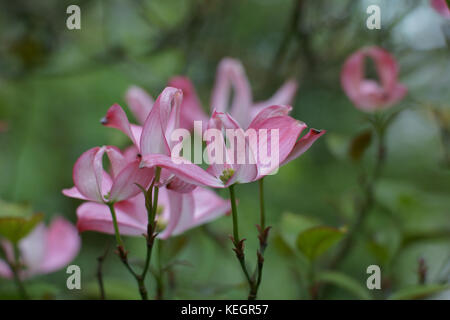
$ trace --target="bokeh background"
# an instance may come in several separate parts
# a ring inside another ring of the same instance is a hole
[[[169,78],[175,75],[185,75],[191,78],[204,105],[208,106],[217,64],[224,56],[240,59],[244,65],[256,100],[266,100],[287,79],[294,78],[300,83],[292,115],[313,127],[327,130],[327,134],[299,159],[282,168],[277,175],[265,178],[268,224],[272,226],[260,294],[261,299],[307,299],[310,270],[320,273],[334,253],[332,248],[310,267],[292,243],[304,226],[317,223],[338,228],[351,225],[355,215],[353,203],[361,192],[357,173],[373,164],[374,148],[369,148],[360,162],[354,162],[348,155],[350,141],[368,127],[362,113],[354,108],[341,89],[339,78],[342,65],[348,55],[365,45],[381,45],[396,57],[400,66],[400,81],[408,86],[409,94],[397,107],[404,108],[387,132],[387,165],[375,189],[377,201],[357,239],[356,244],[338,270],[345,277],[320,292],[319,298],[338,299],[361,298],[368,294],[375,298],[387,298],[399,293],[410,293],[410,299],[428,296],[411,292],[407,288],[417,288],[419,261],[423,260],[427,268],[426,287],[448,283],[450,278],[450,164],[449,150],[450,96],[450,70],[449,23],[435,12],[425,0],[368,1],[256,0],[210,0],[62,1],[12,1],[0,0],[0,198],[5,201],[30,204],[36,212],[44,212],[46,222],[59,213],[75,223],[75,209],[81,202],[62,196],[61,189],[72,186],[72,167],[79,154],[93,146],[114,144],[125,147],[128,139],[116,130],[101,127],[99,120],[114,102],[125,106],[124,95],[129,85],[139,85],[155,96],[164,88]],[[227,235],[231,233],[231,217],[223,218],[168,241],[161,247],[161,263],[171,265],[165,276],[165,298],[214,299],[245,299],[247,289]],[[85,232],[80,253],[74,261],[82,269],[82,290],[67,290],[65,270],[31,279],[25,284],[36,298],[98,299],[97,258],[110,246],[103,270],[107,298],[139,298],[134,282],[113,252],[113,237]],[[246,250],[249,263],[254,265],[257,243],[258,189],[256,184],[237,186],[241,233],[246,239]],[[370,292],[365,288],[367,265],[376,264],[382,268],[383,289]],[[366,29],[366,7],[371,4],[379,4],[382,16],[382,30]],[[68,30],[66,9],[72,3],[81,7],[81,30]],[[145,252],[145,242],[139,238],[126,238],[127,245],[137,265]],[[11,281],[0,279],[0,298],[15,298],[15,289]],[[433,298],[449,298],[449,292],[442,291]],[[150,276],[152,297],[155,280]]]

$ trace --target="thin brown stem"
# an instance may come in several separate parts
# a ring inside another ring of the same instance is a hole
[[[104,287],[103,274],[103,264],[109,252],[110,246],[110,244],[109,243],[103,255],[99,256],[97,259],[98,263],[97,268],[97,274],[96,274],[99,286],[100,294],[100,298],[101,300],[105,300],[106,299],[106,295]]]
[[[229,187],[229,188],[232,212],[233,228],[233,234],[232,241],[235,247],[234,249],[242,270],[251,288],[253,286],[253,282],[250,276],[245,262],[244,245],[244,239],[239,239],[239,234],[238,219],[235,192],[234,189],[234,185]]]

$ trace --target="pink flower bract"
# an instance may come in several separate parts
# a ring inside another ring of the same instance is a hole
[[[346,60],[341,73],[341,83],[344,90],[348,97],[358,109],[367,112],[388,108],[401,100],[407,94],[407,88],[398,82],[398,67],[394,58],[385,50],[378,47],[366,47],[354,53]],[[371,79],[365,78],[365,74],[364,61],[367,56],[374,60],[379,81]]]

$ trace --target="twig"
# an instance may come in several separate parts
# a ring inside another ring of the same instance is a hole
[[[300,17],[301,8],[304,0],[294,0],[294,7],[291,18],[285,32],[282,40],[272,60],[271,66],[270,70],[276,70],[279,65],[292,38],[292,37],[296,32]]]
[[[97,270],[97,276],[100,292],[100,299],[105,301],[106,297],[104,286],[102,270],[104,260],[105,260],[109,252],[110,248],[110,243],[108,243],[108,244],[105,251],[103,255],[99,256],[97,259],[98,263]]]
[[[157,233],[156,232],[156,214],[158,202],[159,187],[157,186],[160,178],[161,168],[157,167],[155,170],[155,176],[148,190],[145,190],[142,186],[136,185],[144,192],[145,198],[145,205],[147,210],[148,218],[147,233],[146,237],[147,249],[146,258],[143,270],[141,274],[136,273],[129,263],[128,258],[128,254],[124,247],[124,244],[121,238],[114,207],[114,203],[107,203],[111,213],[113,221],[117,245],[117,254],[124,265],[137,282],[139,290],[142,300],[148,300],[148,294],[145,285],[145,278],[149,268],[152,250]],[[153,200],[150,199],[153,192]]]

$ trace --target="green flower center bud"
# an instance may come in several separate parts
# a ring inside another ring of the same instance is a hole
[[[233,175],[235,171],[231,168],[228,168],[223,171],[221,176],[219,177],[220,179],[223,183],[227,183],[227,182]]]

